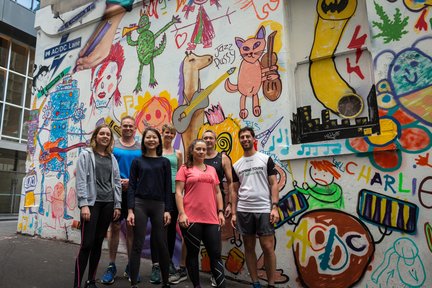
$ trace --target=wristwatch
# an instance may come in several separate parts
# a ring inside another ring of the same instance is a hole
[[[279,208],[279,204],[277,202],[273,202],[275,203],[272,203],[272,209],[274,208],[278,209],[276,208]]]

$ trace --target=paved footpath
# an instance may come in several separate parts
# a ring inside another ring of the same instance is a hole
[[[78,245],[56,240],[50,240],[16,234],[17,220],[7,221],[0,221],[0,287],[5,288],[64,288],[73,287],[74,267],[74,261],[79,249]],[[143,280],[139,287],[161,287],[161,285],[153,285],[149,283],[149,278],[151,267],[151,261],[143,259],[141,263],[140,274]],[[114,284],[107,286],[99,283],[98,288],[117,288],[121,287],[126,288],[130,287],[128,280],[123,277],[118,277]],[[97,275],[101,277],[108,264],[108,250],[103,250],[101,259]],[[118,254],[117,259],[117,266],[120,272],[122,272],[127,262],[127,258],[125,254]],[[227,288],[240,288],[251,287],[251,284],[245,284],[227,280]],[[201,273],[201,283],[202,287],[211,287],[209,279],[209,274]],[[172,285],[172,287],[185,288],[192,288],[191,281],[186,281],[176,285]],[[87,277],[87,271],[84,276]]]

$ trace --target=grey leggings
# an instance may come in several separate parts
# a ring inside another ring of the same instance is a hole
[[[129,261],[130,267],[131,284],[133,285],[137,284],[137,281],[140,267],[141,253],[145,238],[148,218],[150,218],[152,229],[152,237],[154,237],[158,244],[157,246],[159,257],[161,271],[163,284],[168,284],[170,258],[167,246],[166,234],[163,221],[163,217],[165,206],[164,202],[153,200],[135,198],[135,207],[134,211],[135,217],[135,226],[133,227],[134,237],[132,249]]]

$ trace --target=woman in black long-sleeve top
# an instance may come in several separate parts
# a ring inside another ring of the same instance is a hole
[[[141,146],[142,152],[142,157],[135,158],[131,165],[128,193],[128,215],[127,220],[134,230],[134,239],[131,254],[129,259],[131,282],[132,287],[137,287],[139,269],[141,256],[141,252],[144,242],[148,217],[152,225],[152,237],[155,237],[158,244],[158,251],[163,283],[163,287],[170,287],[168,283],[170,261],[164,226],[168,225],[171,220],[170,212],[173,206],[172,199],[171,169],[169,160],[161,156],[162,154],[162,142],[160,134],[156,129],[148,128],[143,133]]]

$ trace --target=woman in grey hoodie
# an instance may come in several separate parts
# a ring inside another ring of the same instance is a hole
[[[89,261],[88,279],[84,287],[89,288],[96,288],[95,279],[98,264],[100,259],[102,244],[110,223],[112,220],[116,220],[120,215],[121,211],[121,185],[119,169],[116,159],[112,154],[113,144],[114,138],[111,130],[107,125],[103,124],[95,128],[90,141],[91,149],[84,149],[79,156],[76,171],[76,189],[78,201],[78,205],[81,211],[81,244],[75,265],[75,272],[74,287],[81,288],[82,277]]]

